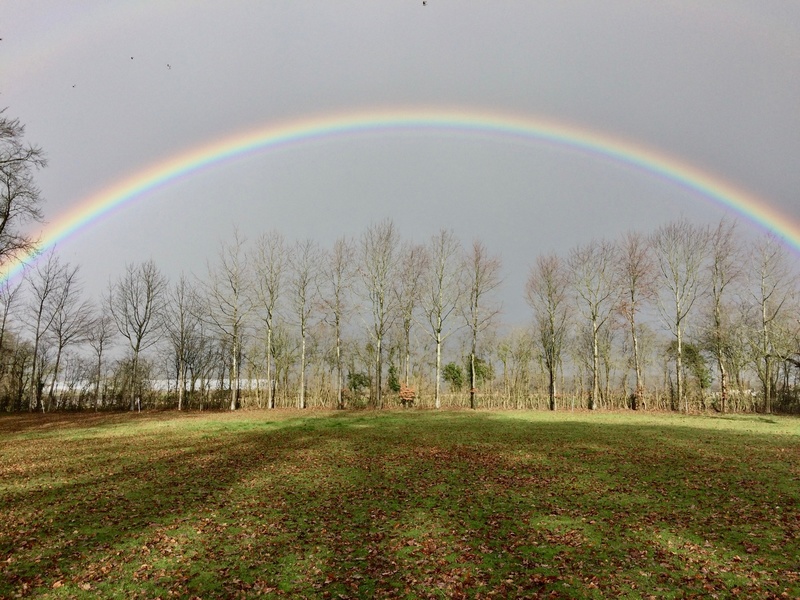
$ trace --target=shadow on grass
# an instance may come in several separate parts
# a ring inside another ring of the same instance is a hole
[[[738,588],[743,593],[800,591],[795,563],[800,541],[797,461],[800,445],[752,434],[743,446],[741,434],[677,426],[519,420],[489,413],[340,413],[270,422],[217,421],[192,429],[134,428],[130,435],[63,440],[22,440],[19,459],[35,455],[37,468],[4,477],[0,492],[6,520],[0,531],[0,596],[51,589],[87,596],[193,594],[205,597],[286,593],[297,596],[418,597],[557,594],[582,597],[681,590],[697,593]],[[785,466],[769,462],[781,448],[788,453]]]

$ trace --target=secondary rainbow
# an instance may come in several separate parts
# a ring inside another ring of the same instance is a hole
[[[80,202],[74,209],[58,217],[41,235],[41,248],[46,249],[76,234],[112,211],[178,179],[207,168],[251,154],[287,145],[301,144],[308,141],[340,136],[376,135],[400,131],[429,131],[448,132],[464,135],[480,135],[559,145],[645,171],[695,192],[706,198],[729,208],[761,226],[780,235],[796,250],[800,251],[800,227],[762,200],[681,160],[645,146],[607,134],[549,119],[526,116],[510,116],[484,111],[453,109],[388,109],[346,113],[308,118],[267,126],[217,140],[171,157],[136,173]],[[24,260],[9,267],[3,278],[11,277],[22,269]]]

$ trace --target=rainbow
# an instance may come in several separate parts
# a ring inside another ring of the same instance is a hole
[[[554,120],[527,116],[511,116],[475,110],[419,108],[371,110],[308,118],[263,127],[223,138],[173,156],[135,173],[82,201],[67,213],[60,216],[42,233],[40,249],[46,249],[77,234],[101,218],[157,189],[204,169],[262,151],[324,138],[343,136],[373,135],[401,131],[422,131],[451,132],[463,135],[499,136],[504,139],[555,144],[603,158],[658,176],[701,195],[776,233],[800,252],[800,226],[760,199],[712,175],[667,154],[621,138]],[[8,267],[0,279],[6,279],[20,272],[31,255]]]

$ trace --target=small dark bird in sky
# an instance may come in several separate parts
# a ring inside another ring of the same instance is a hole
[[[130,57],[132,61],[134,58],[133,56]]]
[[[427,4],[427,0],[423,0],[422,4],[424,5],[422,6],[426,6]]]
[[[168,69],[171,69],[171,66],[168,62],[167,65],[166,65]]]

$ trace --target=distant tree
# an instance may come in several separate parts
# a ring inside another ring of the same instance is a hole
[[[741,249],[737,242],[736,223],[727,219],[722,219],[709,235],[709,255],[708,272],[710,299],[711,324],[707,336],[707,345],[716,362],[720,377],[720,390],[721,410],[725,413],[728,402],[729,388],[729,380],[726,362],[733,335],[725,312],[731,285],[740,279],[743,273],[741,266],[743,261]]]
[[[775,235],[770,233],[755,243],[752,249],[751,268],[751,288],[757,314],[755,320],[755,331],[752,337],[753,363],[763,388],[763,410],[767,413],[771,412],[777,364],[794,349],[782,348],[792,338],[784,335],[795,323],[786,324],[787,318],[793,311],[793,297],[797,292],[797,275],[792,271],[786,248]]]
[[[26,223],[43,220],[40,192],[34,181],[34,171],[47,166],[43,151],[39,147],[27,144],[23,141],[25,129],[18,119],[11,119],[5,115],[5,108],[0,113],[0,268],[5,268],[14,259],[30,253],[35,249],[36,241],[24,227]]]
[[[479,338],[486,330],[492,326],[501,311],[500,304],[492,300],[491,295],[501,284],[501,259],[496,256],[490,256],[484,244],[480,240],[475,240],[464,261],[464,273],[466,284],[467,301],[462,304],[461,313],[470,332],[470,347],[468,372],[470,381],[470,407],[475,410],[476,406],[475,396],[477,385],[478,365],[476,364]]]
[[[591,338],[591,368],[592,384],[588,408],[592,410],[596,409],[599,396],[599,361],[600,357],[599,338],[601,331],[606,327],[614,309],[617,305],[617,289],[613,276],[617,258],[615,245],[605,241],[594,241],[571,250],[569,261],[573,286],[577,297],[578,309],[588,321],[589,331]]]
[[[399,310],[403,336],[403,344],[404,382],[405,386],[410,386],[411,358],[411,333],[422,296],[429,259],[427,250],[423,245],[409,244],[402,249],[398,272],[394,288]]]
[[[255,280],[253,288],[256,296],[257,311],[266,329],[266,376],[269,388],[267,406],[271,409],[275,408],[275,378],[272,369],[275,358],[273,345],[278,309],[285,277],[288,257],[285,240],[282,234],[273,231],[259,237],[256,244],[255,255]]]
[[[230,410],[235,410],[239,407],[241,378],[240,372],[243,338],[249,317],[253,310],[252,291],[252,284],[245,251],[245,240],[235,229],[229,241],[223,241],[220,245],[217,265],[208,267],[209,275],[208,280],[203,282],[204,300],[207,308],[202,312],[208,321],[221,336],[228,353],[230,380]]]
[[[42,394],[45,383],[43,378],[46,355],[43,351],[43,341],[50,332],[63,297],[62,293],[64,281],[71,267],[61,263],[52,249],[39,261],[33,267],[26,275],[29,286],[29,300],[27,312],[27,320],[32,330],[33,340],[31,362],[31,401],[30,406],[38,411],[44,411],[45,407],[42,401]]]
[[[435,408],[440,408],[440,391],[442,346],[453,330],[448,327],[449,318],[459,306],[463,296],[464,288],[461,273],[461,246],[454,234],[447,230],[441,230],[431,238],[428,253],[430,262],[427,274],[426,288],[422,298],[422,308],[425,314],[430,334],[436,346]]]
[[[712,381],[711,371],[708,366],[706,359],[698,345],[684,341],[682,349],[683,358],[682,365],[696,380],[702,401],[704,402],[705,393],[710,388]],[[667,350],[667,355],[676,361],[677,358],[677,341],[672,339]]]
[[[638,316],[643,306],[654,299],[656,288],[656,272],[651,248],[646,237],[636,232],[627,232],[618,245],[618,260],[615,267],[615,275],[620,294],[619,301],[619,308],[626,321],[630,335],[635,377],[635,388],[631,408],[637,409],[642,405],[644,392]]]
[[[475,385],[489,381],[494,380],[494,367],[492,363],[477,356],[473,358],[468,356],[465,365],[466,376],[468,381],[472,382],[471,385]]]
[[[347,381],[348,389],[357,397],[361,396],[362,390],[371,388],[371,381],[369,375],[361,372],[349,372],[348,374]]]
[[[450,385],[451,392],[458,392],[462,389],[464,381],[464,373],[462,368],[454,362],[450,362],[443,367],[442,374],[442,379]]]
[[[397,275],[399,252],[399,236],[392,220],[385,220],[369,227],[361,237],[359,274],[362,282],[361,290],[369,305],[372,319],[369,328],[375,351],[374,378],[374,404],[376,408],[382,408],[382,380],[384,345],[385,338],[396,317],[397,297],[392,288]]]
[[[389,390],[395,393],[399,393],[401,389],[401,384],[397,372],[397,368],[394,364],[390,364],[388,371],[388,375],[387,386]]]
[[[349,304],[349,295],[354,284],[355,270],[355,248],[352,242],[342,237],[335,241],[332,249],[323,260],[320,280],[321,286],[320,298],[325,312],[325,320],[332,329],[335,340],[334,355],[336,374],[337,407],[341,409],[345,406],[342,394],[344,383],[344,378],[342,354],[342,331],[351,308]]]
[[[290,301],[295,322],[299,328],[300,350],[300,375],[297,407],[301,409],[306,408],[306,375],[307,353],[307,339],[314,309],[320,260],[320,250],[314,241],[308,239],[296,243],[290,256],[289,262],[291,267],[289,286],[290,290]]]
[[[663,288],[663,296],[658,303],[659,310],[666,325],[675,338],[676,346],[676,402],[679,409],[684,398],[683,373],[683,340],[686,321],[701,291],[703,267],[708,241],[708,234],[706,230],[694,226],[684,219],[665,225],[657,229],[651,237],[651,241]],[[684,407],[688,412],[688,400]]]
[[[89,302],[81,298],[82,291],[78,277],[79,268],[66,265],[58,294],[58,298],[54,308],[51,332],[56,351],[56,354],[48,397],[48,403],[52,404],[55,400],[54,393],[59,376],[65,350],[70,346],[86,341],[92,321],[92,308]]]
[[[568,324],[569,304],[569,275],[561,259],[557,255],[551,254],[538,257],[535,266],[531,269],[526,286],[526,300],[533,309],[537,338],[548,377],[548,390],[550,409],[556,410],[556,373],[561,363],[563,347]]]
[[[96,357],[96,366],[94,374],[95,388],[94,392],[95,402],[94,410],[97,411],[102,403],[101,388],[104,375],[103,359],[105,353],[113,343],[117,331],[114,325],[114,321],[107,306],[104,306],[95,311],[95,316],[88,329],[87,334],[87,342]]]
[[[109,289],[107,300],[109,311],[120,334],[128,341],[132,354],[131,365],[130,410],[141,409],[141,402],[139,361],[141,352],[154,345],[161,338],[166,302],[167,280],[151,259],[138,265],[128,264],[124,273]]]
[[[166,331],[175,362],[177,391],[177,407],[179,411],[183,409],[185,396],[187,388],[187,380],[192,351],[199,331],[202,312],[201,303],[197,291],[182,273],[179,279],[169,290],[167,301],[167,308]]]
[[[12,283],[9,279],[5,279],[0,284],[0,377],[5,376],[7,366],[5,358],[7,348],[6,339],[8,319],[17,300],[19,291],[22,287],[23,280]]]

